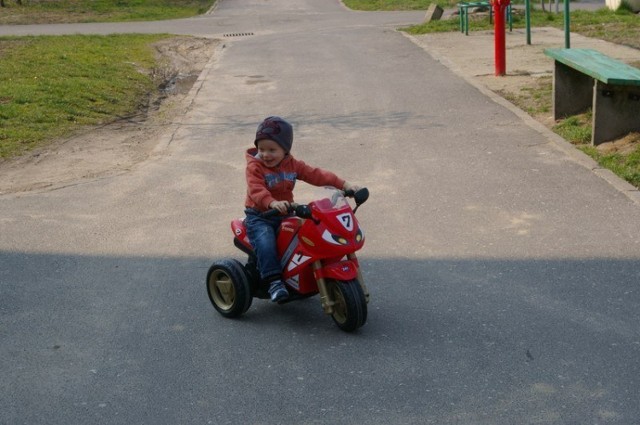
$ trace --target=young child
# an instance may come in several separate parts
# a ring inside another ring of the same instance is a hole
[[[246,166],[247,194],[245,205],[247,235],[253,246],[257,259],[258,267],[262,280],[269,283],[269,292],[271,301],[275,302],[286,299],[289,294],[282,281],[282,270],[276,247],[276,237],[279,226],[293,200],[293,190],[297,179],[316,186],[331,186],[345,190],[358,190],[357,186],[351,185],[331,172],[305,164],[304,162],[296,159],[290,154],[293,140],[293,128],[288,122],[278,116],[272,116],[265,119],[258,127],[254,143],[256,147],[248,149],[246,153],[247,167]],[[259,214],[271,209],[277,209],[282,215],[264,219]]]

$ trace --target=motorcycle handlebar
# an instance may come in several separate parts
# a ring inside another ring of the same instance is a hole
[[[261,213],[260,212],[260,217],[265,218],[269,218],[277,216],[281,214],[279,210],[275,209],[270,209],[266,211]],[[297,209],[300,205],[296,203],[291,203],[287,210],[289,214],[290,213],[295,213]]]
[[[271,218],[280,215],[280,211],[276,209],[271,209],[269,210],[268,210],[259,214],[260,217],[265,218]]]
[[[357,191],[350,190],[346,191],[342,191],[345,196],[356,199],[356,208],[367,200],[369,195],[369,192],[367,188],[362,188]],[[301,204],[293,203],[289,206],[288,211],[290,213],[294,213],[298,216],[304,218],[308,218],[307,216],[311,212],[307,212],[309,206]],[[279,210],[275,209],[270,209],[260,214],[260,217],[265,218],[269,218],[277,216],[281,214]]]

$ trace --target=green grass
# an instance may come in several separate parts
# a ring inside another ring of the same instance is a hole
[[[576,145],[576,147],[591,157],[602,167],[610,170],[636,187],[640,189],[640,142],[631,152],[621,153],[617,152],[613,153],[607,153],[598,149],[590,144],[591,136],[591,113],[587,114],[568,118],[560,122],[553,130],[569,141]],[[640,136],[637,136],[639,141]]]
[[[355,10],[372,11],[383,11],[406,10],[426,10],[432,2],[431,0],[343,0],[344,4],[348,7]],[[457,0],[451,2],[448,0],[437,0],[434,2],[443,7],[451,7],[457,3]]]
[[[640,144],[633,152],[626,154],[612,153],[614,154],[603,154],[596,148],[592,146],[579,146],[581,150],[596,160],[600,166],[610,170],[636,187],[640,189]]]
[[[575,115],[559,121],[553,128],[554,131],[568,141],[577,145],[590,143],[592,132],[591,128],[592,118],[592,114],[589,110],[586,114]]]
[[[150,72],[156,65],[152,43],[169,35],[137,35],[77,36],[7,37],[0,38],[0,140],[0,157],[5,158],[21,154],[50,140],[67,135],[84,126],[100,124],[113,121],[116,117],[134,113],[141,108],[156,88]]]
[[[214,4],[216,0],[23,0],[23,6],[18,5],[14,0],[5,0],[6,8],[0,8],[0,24],[66,23],[89,22],[143,21],[173,19],[190,17],[204,13]]]

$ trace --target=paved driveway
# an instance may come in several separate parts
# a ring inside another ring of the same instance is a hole
[[[337,1],[224,0],[211,16],[162,23],[0,28],[18,33],[63,32],[163,31],[213,36],[235,33],[253,34],[225,37],[225,47],[205,71],[187,114],[175,118],[175,129],[153,159],[125,174],[49,191],[0,196],[0,423],[13,424],[509,424],[630,424],[640,418],[640,291],[640,209],[627,197],[562,152],[505,106],[497,104],[395,30],[398,25],[420,22],[424,13],[363,13],[346,11]],[[227,320],[215,313],[206,296],[204,277],[213,258],[242,257],[232,246],[229,220],[241,215],[245,190],[243,149],[250,146],[257,122],[271,113],[286,117],[295,125],[294,155],[371,188],[372,198],[358,213],[368,239],[360,258],[371,294],[368,323],[356,334],[343,334],[323,315],[317,298],[283,306],[257,301],[241,320]]]

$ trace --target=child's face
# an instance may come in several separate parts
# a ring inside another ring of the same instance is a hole
[[[258,153],[261,159],[266,166],[271,168],[276,166],[283,160],[286,155],[285,150],[278,144],[275,141],[267,139],[263,139],[257,142]]]

